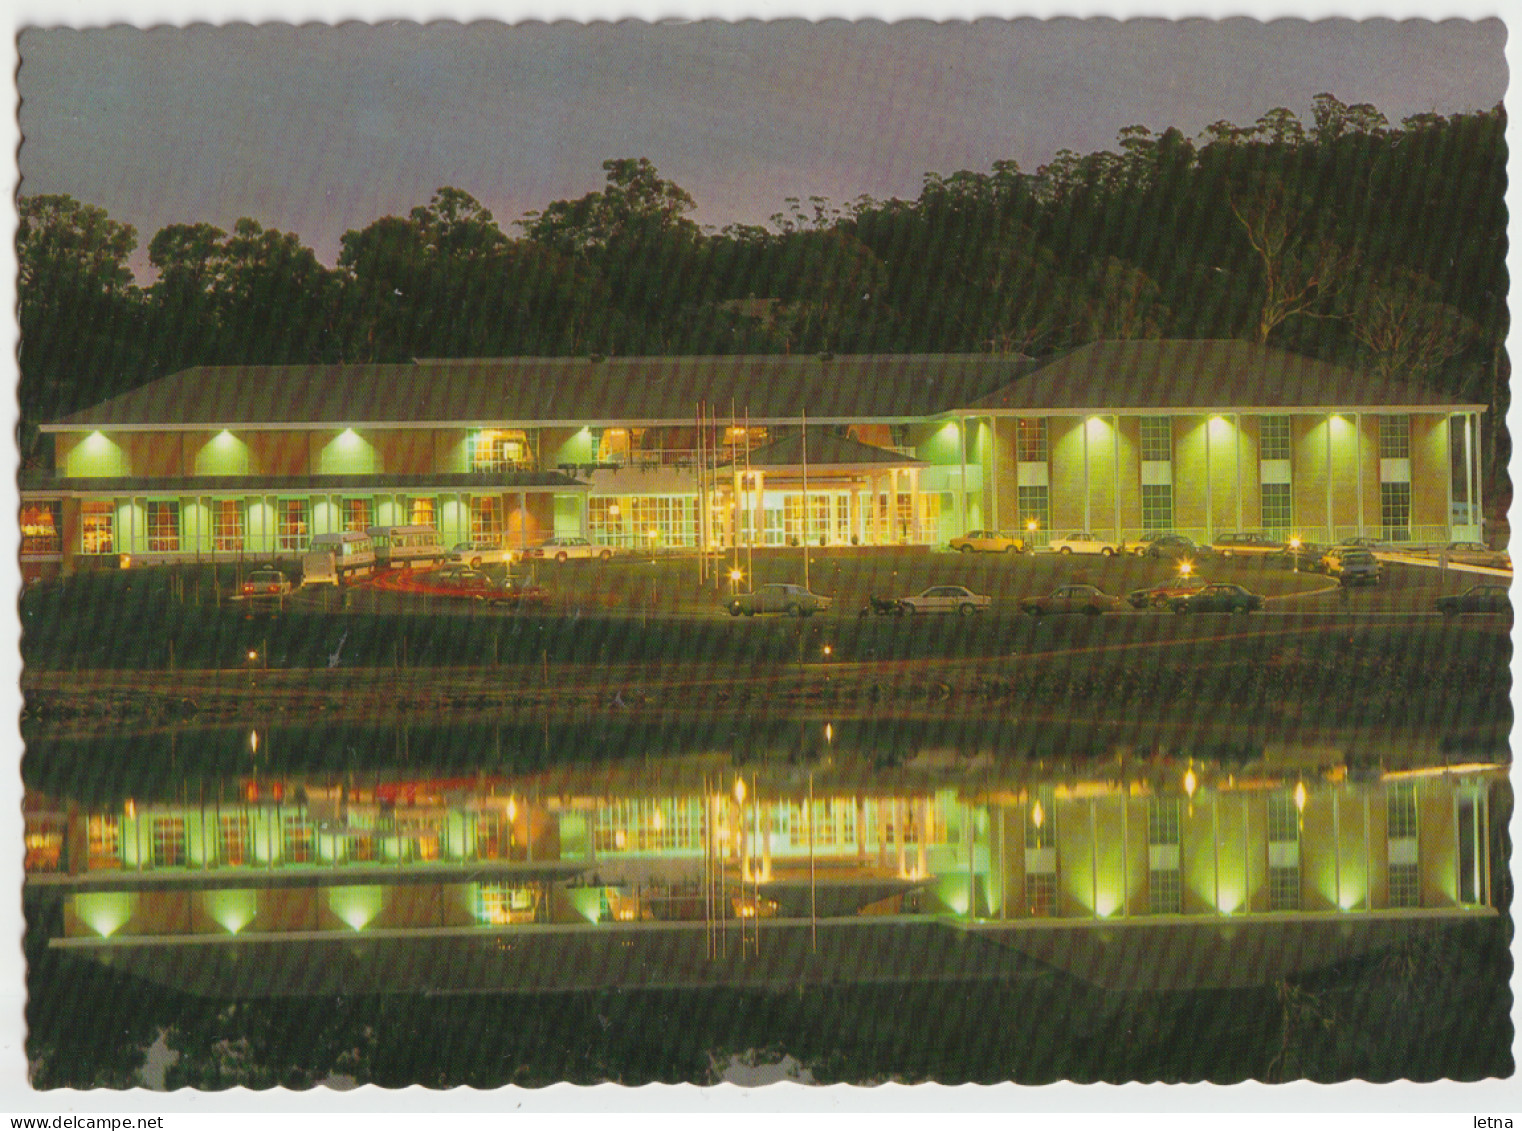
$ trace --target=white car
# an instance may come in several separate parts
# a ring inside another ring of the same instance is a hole
[[[524,558],[548,559],[560,562],[571,560],[596,560],[606,562],[612,558],[614,551],[611,547],[594,544],[584,537],[564,536],[552,538],[538,546],[524,551]]]
[[[478,568],[483,564],[492,563],[510,564],[517,559],[516,551],[493,540],[473,540],[456,544],[449,556],[450,562]]]
[[[968,616],[988,609],[991,604],[991,597],[976,594],[962,586],[953,585],[931,586],[918,595],[899,599],[898,604],[907,612],[916,614],[953,613]]]
[[[1068,554],[1086,554],[1110,557],[1119,552],[1119,547],[1115,542],[1099,538],[1091,532],[1075,532],[1054,537],[1048,542],[1048,550],[1055,553]]]

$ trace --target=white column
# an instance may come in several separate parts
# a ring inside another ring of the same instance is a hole
[[[1112,415],[1113,441],[1112,489],[1113,493],[1114,525],[1114,538],[1118,545],[1122,539],[1121,528],[1121,506],[1119,494],[1119,468],[1120,456],[1119,433],[1119,413]]]
[[[1332,431],[1335,414],[1328,414],[1325,424],[1326,432],[1326,515],[1327,539],[1329,543],[1336,540],[1333,537],[1334,524],[1333,507],[1333,464]]]
[[[1212,422],[1212,418],[1208,413],[1205,418],[1204,461],[1203,475],[1205,486],[1205,508],[1206,524],[1205,539],[1207,543],[1213,540],[1214,535],[1213,518],[1213,496],[1211,480],[1210,437]]]
[[[960,500],[960,532],[965,534],[968,528],[967,513],[967,445],[966,440],[967,418],[963,417],[958,420],[961,483]]]
[[[1090,467],[1088,416],[1080,417],[1082,434],[1083,465],[1084,514],[1083,529],[1088,532],[1091,528]]]
[[[1234,418],[1233,446],[1235,457],[1236,525],[1239,531],[1243,526],[1242,508],[1242,483],[1240,413],[1235,413]]]
[[[1365,528],[1364,497],[1362,471],[1362,413],[1354,413],[1355,444],[1355,476],[1357,505],[1356,530],[1359,537],[1363,537]],[[1451,494],[1451,470],[1449,476]]]

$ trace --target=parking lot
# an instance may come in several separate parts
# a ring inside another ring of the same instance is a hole
[[[814,549],[809,551],[806,577],[803,549],[769,549],[712,556],[701,565],[697,555],[624,556],[608,562],[526,562],[510,567],[514,579],[545,591],[542,611],[579,616],[727,617],[728,598],[767,583],[807,584],[810,591],[833,599],[825,618],[858,617],[874,597],[893,598],[914,595],[933,585],[960,585],[992,599],[985,617],[1018,617],[1021,598],[1045,595],[1061,585],[1088,584],[1117,597],[1178,575],[1175,563],[1129,556],[1109,558],[1047,554],[968,555],[915,547]],[[1305,615],[1436,615],[1434,599],[1480,583],[1509,580],[1453,568],[1444,570],[1413,563],[1385,563],[1379,584],[1344,589],[1325,575],[1299,572],[1275,558],[1204,558],[1194,564],[1193,575],[1206,581],[1235,584],[1267,598],[1261,616]],[[374,611],[478,612],[483,603],[429,583],[428,575],[385,575],[346,590],[301,588],[289,601],[300,607],[345,607]],[[509,572],[508,566],[487,564],[482,571],[500,582]],[[1157,615],[1125,609],[1113,616]]]

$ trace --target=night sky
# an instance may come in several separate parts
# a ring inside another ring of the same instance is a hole
[[[479,198],[507,230],[529,210],[601,188],[605,158],[643,155],[694,196],[700,224],[763,223],[791,196],[914,198],[926,172],[984,171],[1008,158],[1032,172],[1065,147],[1081,153],[1112,147],[1124,125],[1177,126],[1192,137],[1219,118],[1248,125],[1272,107],[1287,106],[1309,125],[1313,95],[1328,91],[1347,103],[1371,102],[1393,122],[1424,110],[1445,114],[1493,107],[1506,93],[1503,22],[1236,21],[1026,21],[947,24],[899,23],[477,24],[126,28],[26,30],[20,40],[21,193],[68,193],[136,226],[142,246],[166,223],[207,221],[226,230],[242,215],[297,234],[332,264],[343,232],[424,203],[438,186],[455,185]]]

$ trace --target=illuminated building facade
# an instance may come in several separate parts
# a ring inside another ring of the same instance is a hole
[[[96,810],[30,797],[27,806],[27,887],[61,902],[62,936],[54,945],[97,957],[220,945],[382,937],[398,940],[485,938],[560,946],[592,938],[678,946],[688,978],[722,947],[818,947],[819,931],[952,929],[1053,962],[1052,947],[1100,947],[1115,929],[1205,929],[1222,946],[1242,927],[1262,933],[1298,923],[1347,941],[1354,924],[1437,922],[1493,914],[1491,792],[1505,786],[1505,766],[1481,764],[1367,774],[1266,765],[1239,771],[1198,763],[1044,780],[1034,773],[991,774],[963,783],[897,773],[891,786],[864,786],[871,776],[844,769],[809,775],[733,771],[718,761],[688,765],[654,791],[632,771],[561,771],[534,777],[374,782],[248,779],[215,800],[123,803]],[[849,976],[852,959],[837,953],[831,977]]]
[[[526,546],[556,533],[623,547],[936,544],[972,528],[1026,530],[1038,545],[1054,530],[1089,529],[1118,539],[1167,528],[1207,541],[1221,530],[1252,530],[1324,543],[1353,535],[1419,543],[1483,537],[1479,417],[1484,407],[1241,341],[1099,341],[1047,362],[983,355],[513,359],[357,366],[203,368],[188,370],[41,427],[53,439],[54,472],[22,478],[22,563],[30,574],[127,554],[149,562],[297,556],[317,534],[376,525],[434,524],[447,542],[492,538]]]

